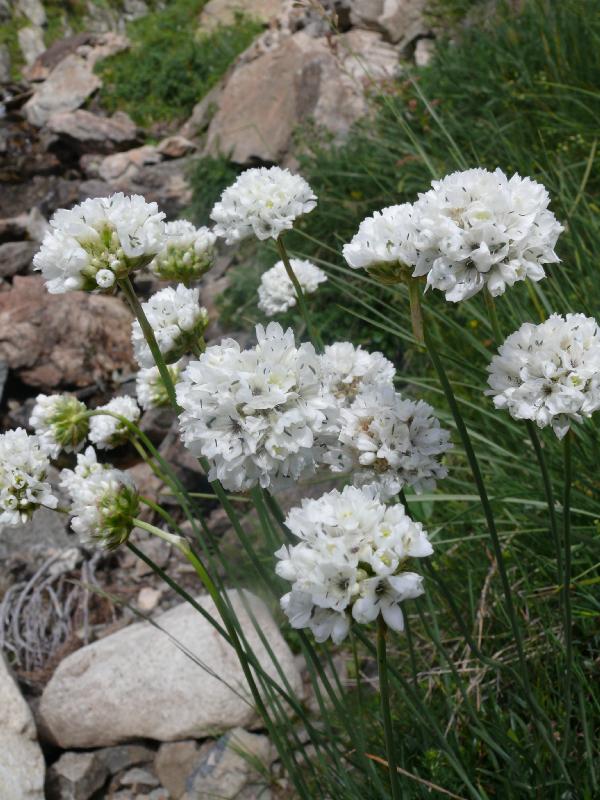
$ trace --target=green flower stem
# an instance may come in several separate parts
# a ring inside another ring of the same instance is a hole
[[[179,412],[174,385],[171,376],[157,342],[152,328],[137,297],[135,290],[130,279],[127,275],[126,277],[118,281],[118,283],[141,327],[142,331],[160,374],[171,404],[177,413]]]
[[[408,278],[408,285],[411,322],[413,333],[418,344],[423,346],[424,342],[424,323],[421,304],[421,286],[420,282],[413,278]]]
[[[563,512],[564,558],[564,586],[563,597],[565,617],[565,628],[564,632],[566,657],[565,680],[565,725],[563,749],[563,757],[567,757],[569,748],[572,705],[573,642],[572,621],[571,588],[572,559],[571,546],[571,513],[572,461],[572,432],[568,431],[564,439],[564,479]]]
[[[384,729],[385,742],[391,789],[392,795],[392,800],[401,800],[401,794],[394,750],[394,741],[390,707],[390,698],[387,668],[387,647],[386,643],[387,631],[387,626],[381,614],[377,617],[377,660],[379,680],[379,687]]]
[[[322,352],[323,348],[323,343],[319,334],[312,324],[303,290],[293,270],[283,239],[283,234],[276,239],[276,246],[288,276],[292,283],[296,294],[299,309],[304,320],[309,337],[314,346],[317,351]]]
[[[497,346],[499,346],[503,343],[504,339],[501,329],[497,313],[494,297],[490,293],[486,286],[483,292],[489,319],[493,334],[493,337]]]

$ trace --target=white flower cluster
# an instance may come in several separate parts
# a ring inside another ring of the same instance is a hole
[[[165,406],[168,406],[170,402],[168,394],[159,371],[157,367],[152,367],[145,369],[141,369],[136,376],[136,391],[138,403],[143,410]],[[167,367],[173,383],[176,384],[180,377],[184,362],[180,361]]]
[[[208,227],[197,228],[190,222],[183,219],[166,223],[164,232],[165,236],[162,248],[149,265],[149,269],[159,278],[165,280],[180,281],[187,285],[192,281],[198,279],[212,266],[215,256],[215,245],[217,237]]]
[[[203,347],[203,335],[208,324],[207,310],[199,305],[199,292],[197,288],[191,289],[179,284],[176,288],[168,287],[156,292],[142,307],[155,335],[157,343],[166,362],[173,363],[190,350]],[[135,356],[141,367],[149,368],[155,365],[150,349],[147,344],[139,322],[135,319],[132,325],[132,339]]]
[[[384,277],[387,273],[392,281],[401,275],[402,268],[414,265],[417,259],[417,252],[415,244],[415,226],[413,220],[414,210],[411,204],[407,203],[388,207],[376,212],[362,221],[352,241],[343,247],[343,255],[349,266],[355,269],[364,268],[375,271],[378,277]]]
[[[326,346],[321,359],[321,371],[327,388],[332,392],[339,402],[347,406],[363,391],[379,385],[388,385],[392,387],[396,371],[394,365],[379,352],[370,353],[359,346],[355,346],[349,342],[340,342]]]
[[[90,418],[89,440],[99,449],[110,449],[126,442],[129,435],[127,427],[122,421],[108,414],[101,414]],[[95,411],[105,411],[120,415],[135,424],[139,419],[141,412],[135,400],[128,396],[117,396],[104,405],[98,407]]]
[[[39,394],[37,398],[31,414],[29,423],[46,449],[53,457],[57,456],[61,449],[67,452],[74,452],[81,448],[88,434],[89,423],[86,405],[73,396],[66,394],[49,395]]]
[[[313,210],[316,205],[316,197],[307,182],[301,177],[276,166],[269,168],[262,167],[250,169],[241,174],[235,182],[223,192],[220,201],[216,203],[211,213],[211,217],[215,222],[214,232],[220,237],[224,238],[227,244],[233,244],[253,234],[259,239],[277,238],[284,231],[292,228],[296,218]]]
[[[139,512],[139,502],[137,492],[131,478],[125,473],[110,466],[98,463],[96,453],[92,447],[88,447],[84,452],[77,455],[77,464],[74,470],[66,469],[61,472],[61,488],[67,492],[71,498],[71,528],[77,533],[84,544],[97,544],[108,549],[113,549],[126,541],[134,525],[133,521]]]
[[[581,314],[568,314],[564,317],[554,314],[541,324],[525,323],[504,342],[490,363],[488,382],[491,388],[485,393],[492,396],[496,408],[507,409],[513,418],[533,421],[541,428],[551,425],[559,439],[567,433],[572,421],[580,422],[600,408],[600,332],[596,321]]]
[[[258,307],[269,317],[286,311],[295,305],[297,301],[295,290],[292,282],[288,276],[283,262],[279,261],[270,269],[263,273],[258,291],[259,299]],[[306,294],[314,293],[320,284],[327,281],[327,275],[319,268],[309,261],[291,258],[290,264],[301,287]]]
[[[183,441],[196,454],[207,458],[211,466],[209,480],[219,479],[228,490],[244,490],[258,484],[264,487],[298,478],[313,467],[316,459],[317,437],[324,428],[328,414],[335,412],[334,399],[324,388],[321,380],[319,359],[310,343],[296,346],[292,329],[285,332],[278,323],[270,323],[267,327],[257,326],[257,345],[243,351],[237,342],[228,338],[219,345],[209,347],[199,360],[189,364],[176,388],[178,403],[183,409],[180,419]]]
[[[125,277],[130,271],[147,265],[162,246],[164,229],[163,216],[155,203],[146,203],[143,197],[136,195],[130,197],[118,193],[106,198],[89,199],[69,210],[57,210],[50,222],[50,229],[45,236],[40,250],[33,259],[35,268],[41,270],[49,293],[62,293],[75,290],[110,290],[117,279]]]
[[[56,508],[58,502],[47,479],[49,467],[49,455],[39,437],[28,435],[24,429],[19,428],[14,430],[10,430],[0,435],[0,524],[14,525],[28,520],[38,507]]]
[[[434,550],[421,524],[410,519],[401,504],[387,506],[382,503],[374,486],[359,488],[347,486],[341,492],[334,490],[316,499],[304,499],[301,506],[292,509],[286,520],[287,527],[301,542],[292,546],[283,546],[275,555],[279,559],[275,570],[280,577],[292,583],[292,591],[282,597],[281,605],[293,628],[310,628],[318,642],[331,638],[337,644],[347,636],[352,619],[363,625],[372,622],[381,614],[387,625],[395,631],[403,631],[404,620],[400,602],[423,595],[422,576],[406,570],[407,559],[429,556]]]
[[[324,460],[334,472],[349,472],[355,485],[377,484],[384,499],[391,498],[408,485],[418,493],[435,489],[436,481],[447,476],[447,468],[439,460],[440,456],[451,448],[448,431],[440,427],[431,407],[425,402],[405,399],[390,386],[380,385],[361,392],[349,406],[341,409],[337,446],[330,447],[324,455]]]
[[[344,255],[351,268],[379,269],[383,262],[391,262],[388,271],[393,281],[393,264],[411,267],[413,277],[426,276],[427,285],[444,292],[447,300],[455,302],[469,298],[485,287],[494,296],[504,293],[505,289],[526,278],[539,282],[545,275],[543,264],[559,262],[553,248],[563,228],[549,209],[549,196],[542,184],[515,174],[509,179],[499,168],[493,172],[478,168],[452,174],[437,182],[412,205],[392,206],[363,221],[352,242],[344,247]]]

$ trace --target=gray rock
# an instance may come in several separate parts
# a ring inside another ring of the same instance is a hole
[[[105,748],[96,751],[96,756],[105,766],[109,774],[113,775],[125,769],[142,764],[150,763],[155,758],[155,751],[144,745],[128,744]]]
[[[421,38],[416,41],[414,55],[414,59],[417,66],[424,67],[429,64],[435,51],[435,40],[428,38]]]
[[[95,792],[105,784],[109,774],[106,767],[94,752],[87,753],[79,752],[65,752],[49,769],[46,787],[47,795],[47,800],[89,800]]]
[[[11,69],[11,63],[10,54],[7,46],[2,44],[0,47],[0,83],[5,83],[10,81],[12,76]]]
[[[0,526],[0,563],[15,554],[27,555],[29,561],[38,561],[38,555],[42,561],[51,550],[66,550],[72,548],[77,542],[75,537],[69,533],[69,522],[67,516],[45,508],[39,508],[28,523],[14,526]]]
[[[47,21],[45,9],[40,0],[17,0],[15,6],[15,10],[27,18],[33,25],[41,27],[45,26]]]
[[[29,241],[18,241],[0,244],[0,277],[4,278],[11,277],[16,274],[25,273],[31,266],[33,257],[38,248],[38,243]]]
[[[65,139],[79,152],[108,153],[129,148],[139,142],[138,130],[136,125],[125,112],[117,112],[111,117],[105,117],[80,109],[73,111],[62,112],[52,115],[47,122],[47,129]]]
[[[40,713],[51,736],[61,747],[93,747],[112,744],[134,738],[148,738],[160,741],[205,737],[238,726],[254,726],[259,720],[242,671],[234,651],[202,616],[187,604],[182,604],[155,618],[162,631],[149,623],[138,623],[80,649],[62,661],[44,691],[40,705]],[[244,593],[257,621],[294,689],[301,692],[301,677],[293,657],[278,628],[264,603],[249,593]],[[244,608],[240,593],[231,591],[229,597],[249,644],[267,672],[275,678],[277,672]],[[209,614],[216,615],[214,603],[204,595],[198,600]],[[186,652],[175,645],[179,642]]]
[[[32,714],[9,670],[3,655],[0,652],[0,796],[9,800],[44,800],[44,785],[45,765],[42,753],[38,744],[35,726]]]
[[[101,85],[100,78],[94,74],[89,61],[77,54],[71,54],[59,63],[23,107],[26,117],[31,124],[40,127],[46,123],[53,114],[74,110],[80,107]]]
[[[186,792],[183,796],[183,800],[210,800],[217,796],[223,800],[232,800],[239,797],[241,792],[251,784],[256,791],[255,797],[263,797],[259,790],[268,790],[265,779],[253,766],[252,762],[257,760],[268,771],[274,758],[272,745],[266,736],[252,734],[238,727],[222,737],[207,750],[186,781]]]
[[[18,34],[18,38],[19,46],[27,66],[31,66],[36,60],[45,50],[44,35],[42,28],[33,25],[19,29]]]
[[[429,31],[429,27],[425,20],[425,13],[427,0],[354,0],[351,7],[351,21],[353,25],[379,31],[389,41],[398,45],[402,50],[419,36],[426,35]]]
[[[143,788],[144,790],[158,787],[160,782],[149,770],[138,767],[129,770],[119,778],[121,786],[130,786],[139,791]]]
[[[173,800],[179,800],[185,792],[187,779],[199,761],[200,746],[195,740],[163,743],[158,750],[154,764],[156,773],[161,783],[168,791]]]
[[[0,0],[0,21],[5,21],[10,19],[12,15],[12,9],[10,0]]]

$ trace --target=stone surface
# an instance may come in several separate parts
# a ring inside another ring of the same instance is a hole
[[[125,769],[142,764],[150,763],[155,758],[155,751],[148,747],[143,745],[128,744],[109,747],[96,751],[97,758],[100,759],[107,769],[109,774],[113,775]]]
[[[40,714],[49,733],[61,747],[94,747],[141,737],[162,741],[204,737],[238,726],[257,725],[258,718],[235,653],[206,620],[188,604],[182,604],[155,618],[162,631],[150,623],[135,624],[75,652],[62,661],[44,691],[40,705]],[[301,691],[301,678],[292,655],[264,603],[246,592],[259,627],[268,640],[292,686]],[[248,641],[267,672],[275,677],[277,671],[267,654],[237,592],[231,591],[229,597]],[[209,614],[216,614],[213,602],[204,595],[198,600]]]
[[[43,29],[35,25],[31,25],[18,30],[18,40],[20,49],[27,66],[32,65],[45,49]]]
[[[352,23],[358,27],[364,27],[380,31],[388,41],[399,44],[401,48],[405,47],[418,37],[427,34],[429,28],[425,21],[424,16],[427,0],[357,0],[352,3],[350,19]]]
[[[364,94],[365,84],[393,76],[398,71],[398,58],[395,49],[381,40],[377,33],[357,30],[338,36],[337,52],[332,52],[325,39],[314,39],[301,31],[283,40],[279,46],[238,67],[233,72],[223,91],[218,108],[208,129],[206,152],[212,155],[219,153],[230,154],[234,162],[246,165],[256,161],[277,162],[288,152],[294,130],[301,123],[313,120],[341,138],[346,135],[353,123],[369,110]],[[360,53],[361,58],[357,60],[355,53]]]
[[[115,370],[133,370],[134,364],[130,339],[131,314],[119,298],[75,292],[65,294],[51,295],[46,290],[41,276],[15,276],[11,290],[0,294],[0,356],[26,385],[44,390],[92,385],[97,381],[109,382]]]
[[[76,52],[80,46],[95,41],[92,33],[79,33],[74,35],[66,37],[55,42],[39,56],[35,63],[24,72],[25,77],[31,81],[38,81],[45,80],[53,69],[67,56]]]
[[[112,117],[105,117],[80,109],[73,111],[61,112],[53,115],[49,118],[46,126],[49,131],[66,139],[69,144],[79,152],[110,153],[116,150],[123,150],[133,146],[139,142],[137,126],[125,112],[116,112]]]
[[[44,800],[44,786],[45,766],[43,756],[37,741],[36,729],[31,712],[7,666],[4,656],[0,653],[0,797],[10,800]]]
[[[194,739],[175,742],[163,743],[158,750],[154,764],[156,773],[161,783],[168,791],[173,800],[179,800],[185,792],[187,777],[192,773],[198,762],[199,758],[200,746]]]
[[[188,139],[181,135],[174,135],[167,138],[160,142],[157,148],[158,152],[165,158],[172,158],[170,159],[180,158],[196,150],[196,145]]]
[[[435,51],[435,41],[430,38],[421,38],[416,41],[414,55],[414,59],[417,66],[422,67],[428,66],[432,58]]]
[[[0,277],[4,278],[11,277],[16,274],[24,273],[30,268],[33,257],[38,248],[38,243],[29,241],[18,241],[0,244]]]
[[[158,163],[162,160],[162,156],[156,147],[151,145],[147,145],[131,149],[125,152],[107,156],[103,161],[98,170],[101,179],[112,184],[120,184],[136,178],[144,167]]]
[[[31,563],[37,561],[37,552],[41,559],[45,558],[49,550],[65,550],[77,543],[76,537],[69,533],[69,522],[67,516],[48,509],[42,508],[36,512],[28,523],[14,526],[0,526],[0,562],[6,562],[11,555],[20,554]]]
[[[24,113],[31,124],[42,127],[53,114],[74,110],[80,107],[101,85],[100,78],[93,73],[89,61],[77,54],[72,54],[63,59],[52,71],[45,82],[43,82],[24,106]]]
[[[266,23],[279,13],[282,5],[281,0],[209,0],[202,10],[199,20],[200,27],[206,31],[212,30],[219,25],[232,25],[235,21],[236,13],[243,13],[248,16]]]
[[[89,800],[105,783],[109,774],[106,767],[95,753],[71,752],[66,752],[49,768],[46,787],[47,795],[47,800]]]
[[[32,24],[40,27],[45,25],[47,20],[44,5],[38,0],[18,0],[15,4],[15,10],[19,13],[27,18]]]
[[[209,800],[217,796],[223,800],[232,800],[239,797],[243,789],[251,784],[265,784],[265,777],[252,767],[251,760],[258,760],[268,770],[273,760],[273,749],[267,736],[252,734],[240,727],[227,733],[204,752],[200,760],[186,780],[186,790],[182,800]]]
[[[203,97],[201,101],[194,106],[191,116],[184,124],[180,130],[180,135],[188,139],[193,139],[207,129],[212,118],[217,109],[223,86],[222,82],[218,83]]]

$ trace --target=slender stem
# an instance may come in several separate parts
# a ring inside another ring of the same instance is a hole
[[[312,324],[308,310],[308,308],[303,290],[293,270],[283,239],[283,234],[276,239],[276,245],[287,274],[293,285],[296,295],[299,309],[305,322],[308,334],[310,339],[317,350],[322,351],[323,347],[322,341],[318,333]]]
[[[571,593],[571,579],[572,565],[571,542],[571,511],[570,507],[571,499],[572,473],[572,434],[569,430],[564,439],[564,484],[563,507],[564,559],[564,589],[563,594],[565,617],[565,643],[566,659],[565,682],[565,728],[563,750],[564,757],[568,756],[572,702],[573,643]]]
[[[420,345],[424,345],[424,323],[421,304],[421,287],[419,282],[415,278],[410,278],[408,282],[411,322],[412,328],[415,338]]]
[[[496,344],[499,346],[504,340],[497,314],[494,298],[486,287],[484,290],[485,301],[489,319]]]
[[[128,276],[119,281],[119,285],[140,325],[142,331],[157,367],[168,395],[171,404],[177,413],[179,409],[177,402],[175,390],[171,375],[167,367],[157,342],[152,328],[138,299],[133,286]]]
[[[393,732],[390,707],[390,696],[387,669],[387,648],[386,644],[387,626],[380,613],[377,619],[377,658],[379,681],[379,686],[387,760],[392,794],[392,800],[401,800],[401,795],[395,757]]]
[[[563,585],[563,562],[561,541],[556,512],[553,489],[547,464],[542,446],[535,425],[532,421],[527,420],[526,424],[536,455],[542,476],[547,501],[550,520],[550,526],[554,541],[557,563],[558,585]]]
[[[146,531],[160,538],[170,544],[174,546],[187,557],[190,550],[189,544],[185,538],[176,534],[173,534],[163,530],[145,521],[138,518],[133,519],[133,524],[137,527]]]

